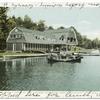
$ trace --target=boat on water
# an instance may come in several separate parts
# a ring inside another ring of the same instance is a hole
[[[81,62],[81,60],[83,57],[78,54],[73,54],[75,53],[69,54],[65,54],[57,53],[59,54],[54,53],[50,53],[48,57],[47,56],[48,62]]]

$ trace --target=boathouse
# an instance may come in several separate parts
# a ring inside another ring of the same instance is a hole
[[[10,51],[35,51],[35,50],[39,51],[43,51],[45,52],[50,50],[51,49],[53,50],[60,49],[64,46],[74,46],[78,44],[78,43],[77,39],[76,34],[73,28],[71,27],[64,29],[47,30],[40,32],[42,31],[31,30],[21,27],[15,27],[9,34],[9,35],[6,41],[7,45],[7,50]]]

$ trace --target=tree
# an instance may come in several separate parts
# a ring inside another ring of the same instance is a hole
[[[14,21],[15,19],[16,25],[17,26],[23,26],[23,19],[20,17],[16,18],[13,16]]]
[[[65,27],[61,26],[57,29],[65,29]]]
[[[32,29],[33,27],[33,23],[31,19],[28,15],[25,15],[23,25],[25,28]]]
[[[44,20],[40,20],[37,25],[37,30],[42,31],[44,31],[46,28],[45,21]]]
[[[51,25],[50,27],[49,25],[48,30],[54,30],[54,29]]]
[[[7,24],[10,32],[16,25],[16,23],[14,19],[13,18],[9,18]]]
[[[92,41],[93,48],[99,48],[100,44],[99,40],[100,39],[96,38]]]
[[[32,24],[32,28],[33,30],[37,30],[37,26],[38,28],[37,23],[33,22]]]
[[[16,18],[13,14],[12,18],[16,23]]]
[[[6,33],[8,32],[7,21],[8,21],[7,17],[7,13],[8,9],[7,7],[0,7],[0,31],[3,32],[5,37],[6,37]]]
[[[7,15],[8,7],[0,7],[0,49],[4,49],[6,46],[6,39],[8,35],[9,29],[8,30],[8,25],[7,24],[8,20],[7,17],[8,19]]]

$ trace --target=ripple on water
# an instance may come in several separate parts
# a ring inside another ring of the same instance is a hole
[[[14,59],[7,61],[0,61],[0,90],[38,90],[54,90],[58,91],[58,90],[62,91],[71,90],[79,90],[77,91],[86,90],[84,91],[93,90],[100,90],[100,66],[100,56],[98,57],[99,56],[94,57],[90,56],[91,57],[85,57],[83,58],[81,63],[70,63],[60,62],[52,64],[48,64],[46,58],[44,57],[38,57],[18,59]]]

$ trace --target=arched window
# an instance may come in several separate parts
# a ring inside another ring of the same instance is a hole
[[[76,41],[75,37],[74,39],[74,43]]]
[[[39,39],[37,38],[39,37],[35,36],[36,39]]]
[[[71,37],[70,40],[70,42],[73,42],[73,37]]]
[[[69,36],[67,39],[68,40],[70,40]]]
[[[64,35],[63,35],[58,39],[61,40],[63,41],[64,39]]]

